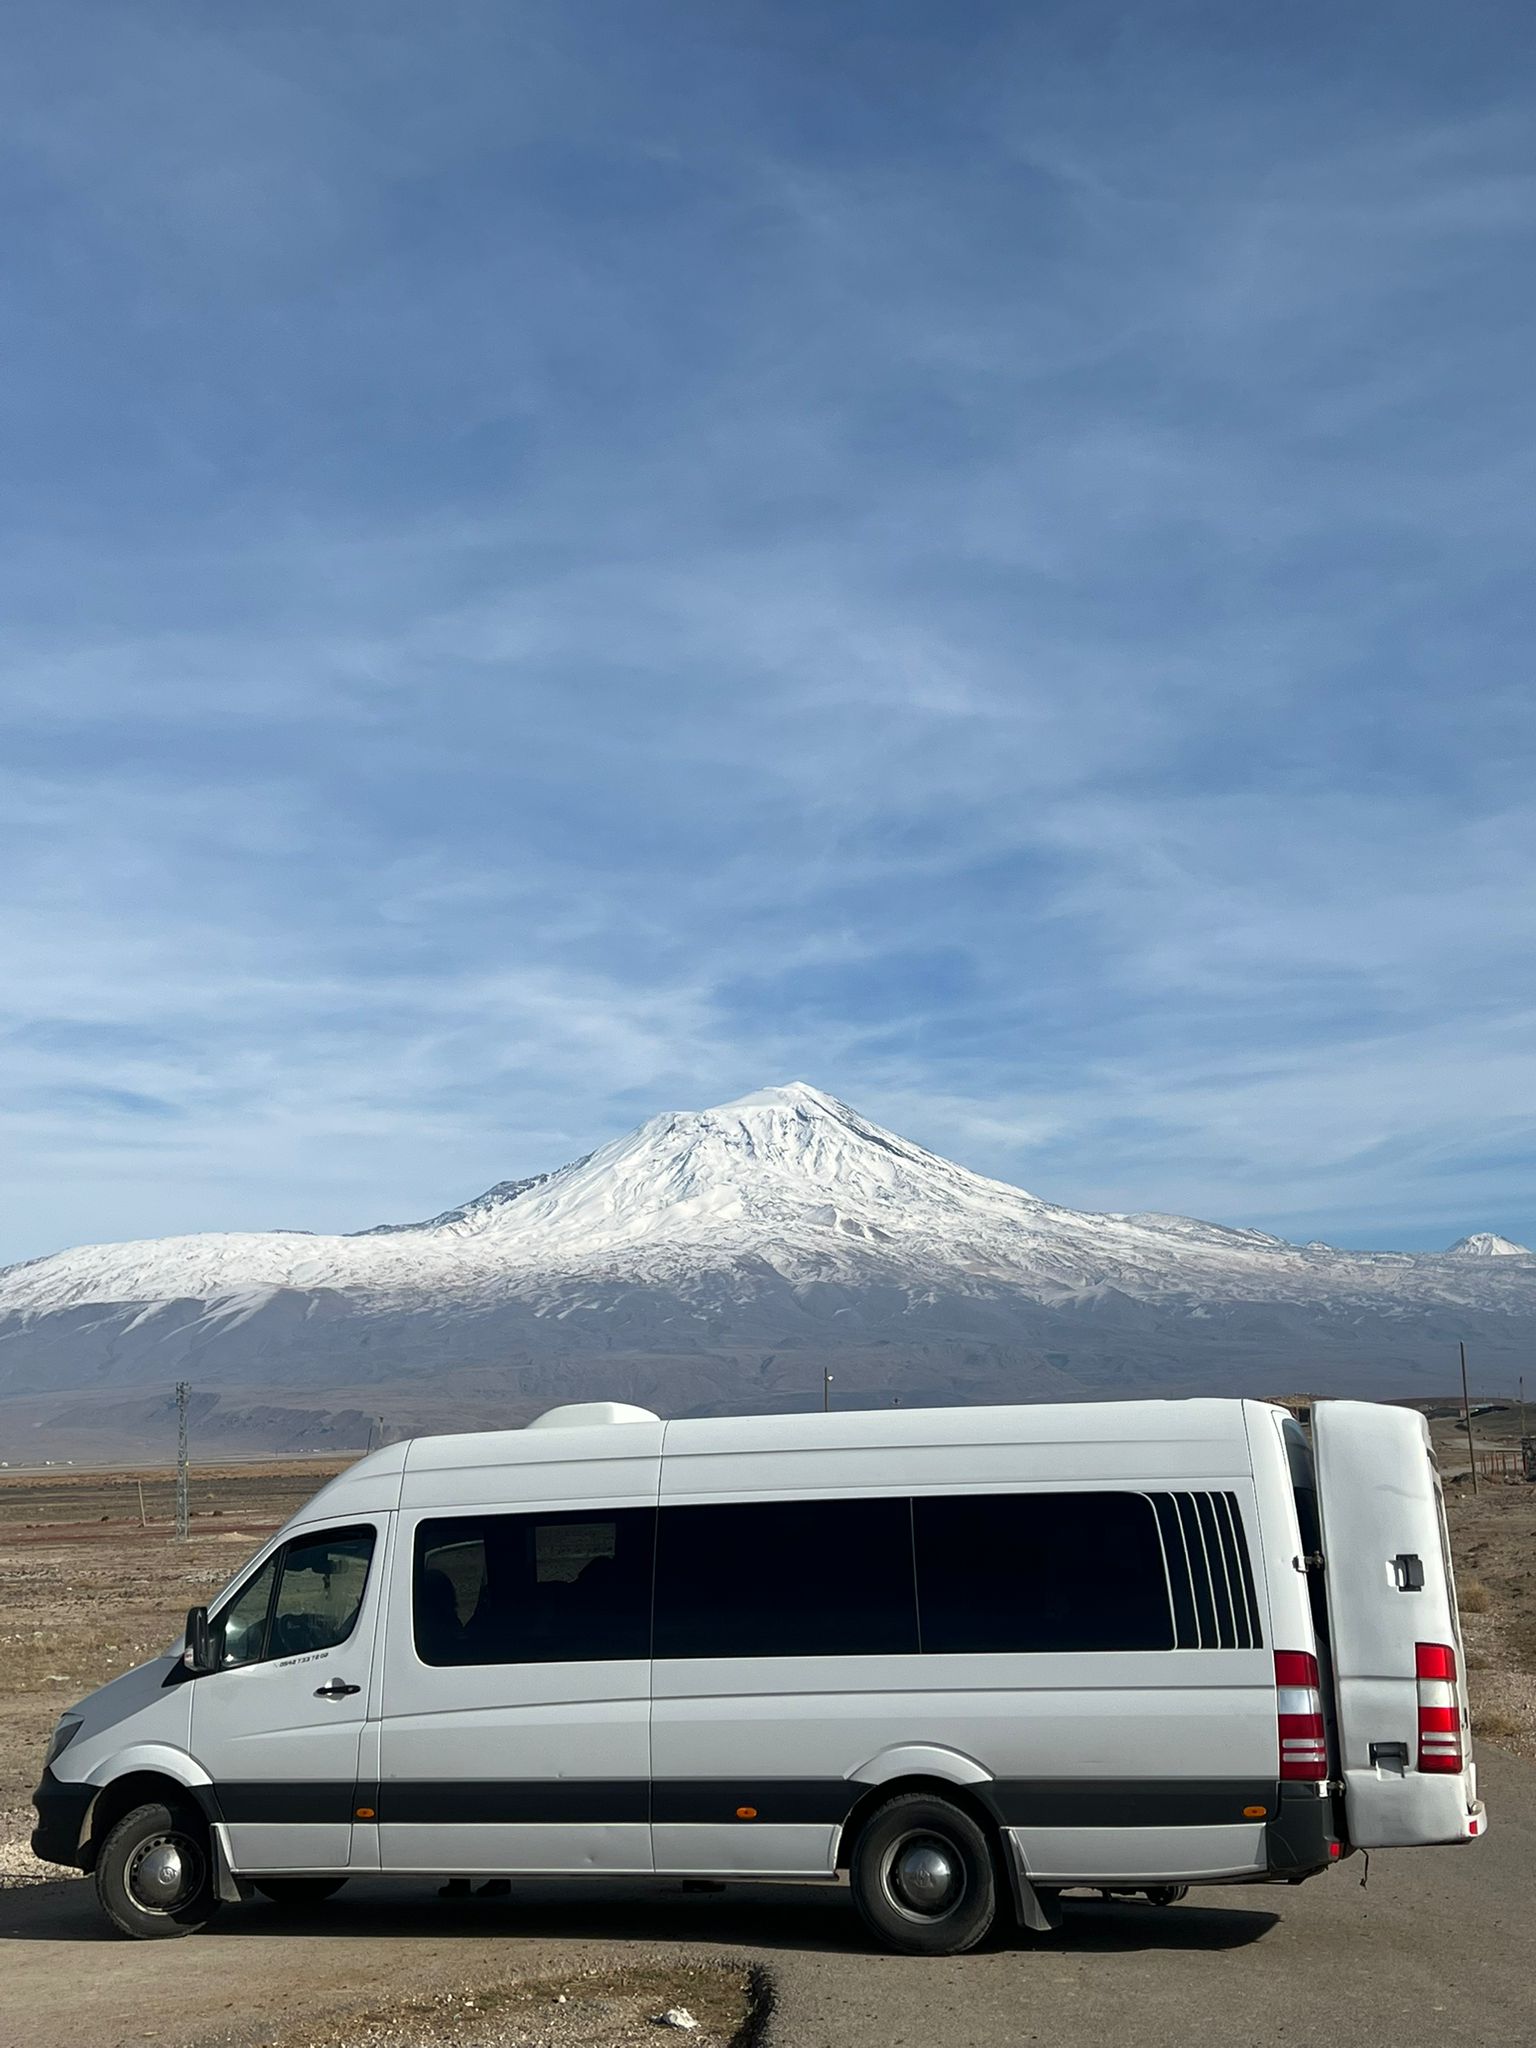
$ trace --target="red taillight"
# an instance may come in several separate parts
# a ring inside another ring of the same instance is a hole
[[[1274,1655],[1279,1745],[1279,1773],[1281,1780],[1324,1780],[1327,1776],[1327,1753],[1318,1662],[1311,1653],[1277,1650]]]
[[[1418,1745],[1418,1770],[1423,1773],[1460,1774],[1464,1766],[1460,1702],[1456,1690],[1457,1666],[1454,1647],[1445,1644],[1417,1643],[1416,1650]]]
[[[1418,1643],[1416,1647],[1416,1676],[1421,1679],[1454,1683],[1457,1676],[1457,1666],[1454,1648],[1448,1644]]]

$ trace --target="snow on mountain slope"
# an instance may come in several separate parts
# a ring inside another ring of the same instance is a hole
[[[951,1163],[865,1120],[837,1100],[799,1082],[701,1112],[664,1114],[558,1172],[506,1183],[427,1222],[326,1237],[299,1232],[219,1233],[79,1248],[0,1272],[0,1319],[22,1324],[92,1307],[198,1302],[222,1324],[251,1315],[280,1290],[339,1292],[361,1309],[408,1302],[449,1308],[524,1299],[538,1312],[593,1306],[606,1287],[690,1290],[723,1277],[733,1295],[749,1294],[767,1278],[796,1287],[828,1283],[895,1286],[915,1301],[938,1290],[1065,1304],[1114,1290],[1136,1299],[1194,1303],[1290,1301],[1392,1314],[1427,1305],[1536,1306],[1536,1268],[1492,1255],[1521,1249],[1488,1235],[1465,1239],[1445,1255],[1345,1252],[1163,1214],[1101,1215],[1063,1209]]]
[[[1482,1258],[1526,1257],[1532,1256],[1529,1248],[1494,1233],[1482,1232],[1465,1236],[1450,1246],[1446,1255]]]

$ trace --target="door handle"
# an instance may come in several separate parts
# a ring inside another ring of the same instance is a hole
[[[338,1678],[333,1678],[328,1684],[315,1690],[315,1697],[336,1700],[358,1693],[361,1689],[358,1685],[350,1684]]]

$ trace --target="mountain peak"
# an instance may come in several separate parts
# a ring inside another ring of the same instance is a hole
[[[810,1110],[841,1115],[848,1114],[847,1107],[835,1098],[805,1082],[795,1081],[786,1084],[763,1087],[705,1112],[706,1115],[723,1116],[759,1109]]]
[[[1447,1255],[1484,1258],[1518,1256],[1530,1256],[1530,1248],[1492,1232],[1480,1232],[1464,1236],[1447,1248]]]

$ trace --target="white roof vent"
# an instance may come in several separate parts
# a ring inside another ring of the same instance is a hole
[[[646,1409],[621,1402],[599,1401],[561,1405],[545,1412],[527,1425],[529,1429],[579,1427],[624,1423],[658,1423],[661,1417]]]

